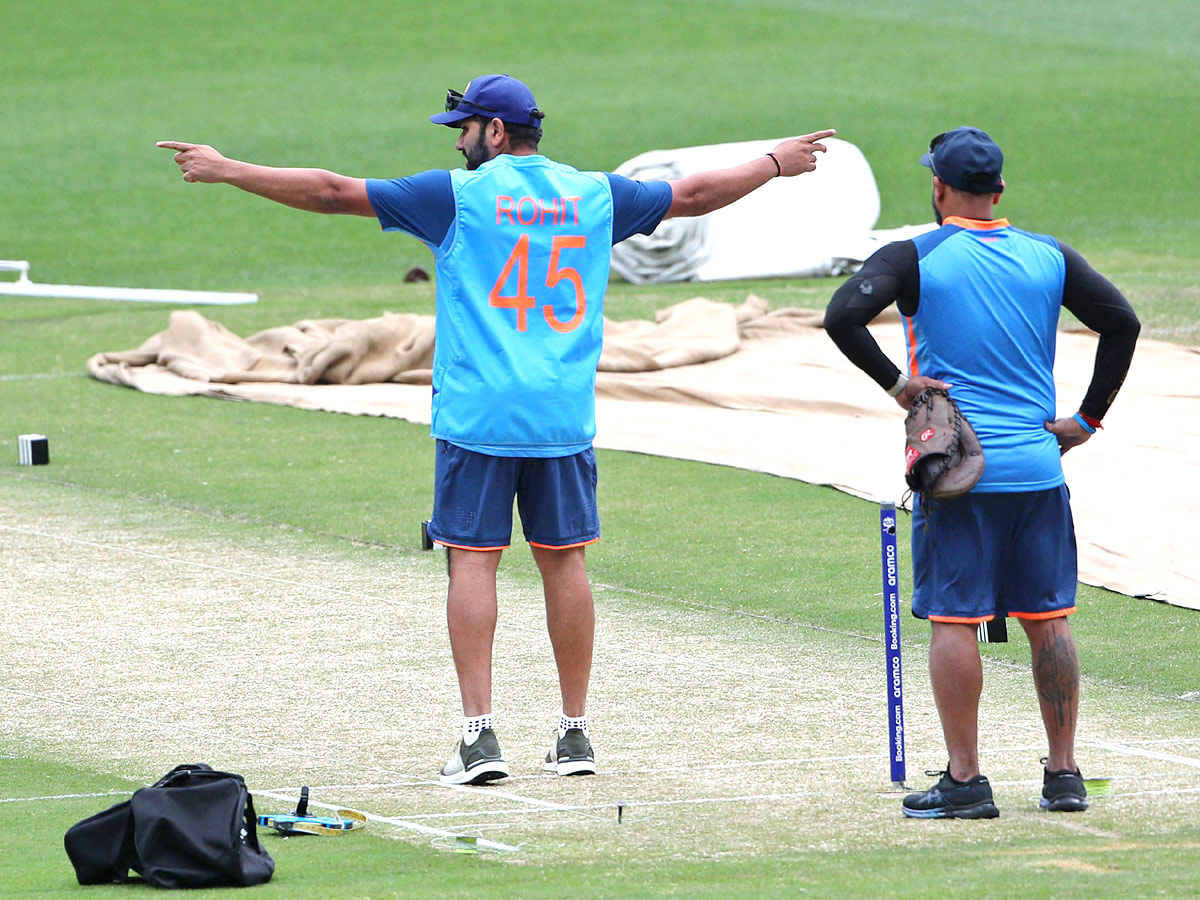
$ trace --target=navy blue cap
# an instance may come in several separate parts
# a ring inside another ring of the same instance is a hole
[[[965,192],[981,194],[1002,193],[1004,186],[1001,177],[1003,161],[1003,153],[997,144],[983,131],[972,127],[962,126],[939,135],[931,142],[929,151],[920,158],[920,163],[930,168],[939,179],[951,187]]]
[[[538,110],[530,89],[522,82],[506,74],[490,74],[473,79],[462,94],[452,89],[447,91],[445,111],[429,117],[434,124],[453,125],[467,118],[476,115],[502,119],[506,123],[539,128],[544,114]]]

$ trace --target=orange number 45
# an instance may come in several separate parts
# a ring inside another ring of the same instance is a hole
[[[527,330],[527,311],[536,306],[537,299],[528,293],[528,280],[530,235],[523,233],[513,248],[488,296],[489,306],[515,309],[517,313],[516,330],[523,332]],[[581,275],[577,269],[559,264],[560,254],[563,250],[582,249],[586,247],[586,236],[553,236],[545,286],[552,289],[564,280],[573,285],[575,296],[575,312],[569,320],[563,321],[557,318],[552,305],[543,305],[543,314],[550,327],[561,333],[571,332],[581,324],[586,312],[586,295]],[[501,293],[515,269],[517,277],[516,294],[508,295]]]

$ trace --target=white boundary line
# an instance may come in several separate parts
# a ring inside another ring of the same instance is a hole
[[[67,794],[10,798],[0,798],[0,804],[9,803],[17,803],[77,799],[97,798],[111,796],[130,796],[134,789],[129,790],[112,790],[105,792]]]
[[[83,377],[83,373],[77,372],[69,372],[65,373],[42,373],[20,374],[12,374],[0,375],[0,382],[10,382],[51,379],[56,379],[72,377],[76,378]]]

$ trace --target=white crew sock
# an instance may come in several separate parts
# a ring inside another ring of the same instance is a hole
[[[569,717],[564,713],[560,713],[560,720],[558,734],[559,738],[564,737],[567,730],[572,728],[581,729],[587,737],[589,732],[587,719],[586,715],[579,717]]]
[[[493,723],[491,713],[472,717],[464,717],[463,722],[463,742],[466,746],[470,746],[474,744],[482,730],[493,728]]]

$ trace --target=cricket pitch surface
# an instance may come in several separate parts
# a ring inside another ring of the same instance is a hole
[[[1072,832],[1119,839],[1200,826],[1200,704],[1087,679],[1085,664],[1078,756],[1085,777],[1112,777],[1112,791],[1081,816],[1038,811],[1044,741],[1029,669],[986,659],[980,738],[982,767],[993,783],[1001,819],[971,824],[904,821],[889,781],[882,630],[866,637],[693,606],[597,585],[597,640],[589,715],[599,775],[561,779],[541,771],[561,707],[539,585],[501,572],[493,714],[512,777],[483,787],[443,787],[435,776],[456,742],[462,714],[444,625],[444,555],[361,544],[20,478],[8,478],[0,502],[0,593],[6,601],[0,648],[6,663],[0,682],[0,751],[69,763],[148,784],[179,763],[201,762],[245,775],[260,813],[290,811],[301,785],[310,785],[314,803],[359,809],[371,817],[367,833],[451,849],[458,835],[477,836],[480,849],[503,859],[540,863],[642,857],[699,859],[819,849],[934,846],[954,827],[956,840],[995,842],[1009,835],[1045,834],[1049,854]],[[945,751],[929,687],[926,649],[909,643],[904,655],[909,785],[928,787],[923,770],[944,767]],[[928,627],[905,615],[906,635]]]

